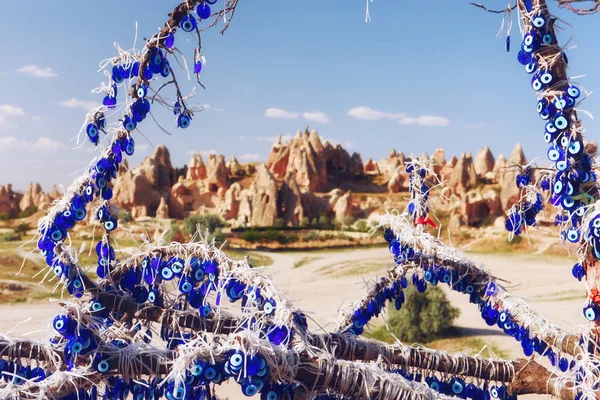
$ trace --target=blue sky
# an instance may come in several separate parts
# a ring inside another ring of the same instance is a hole
[[[416,154],[443,146],[448,156],[490,145],[494,154],[509,153],[516,142],[522,142],[528,158],[544,155],[543,124],[535,112],[536,99],[527,75],[515,59],[520,37],[516,25],[513,29],[513,51],[505,53],[504,40],[495,38],[502,16],[485,13],[461,0],[418,1],[376,0],[371,4],[372,23],[365,23],[365,0],[332,0],[315,3],[277,0],[241,1],[231,28],[222,36],[216,30],[203,36],[203,52],[207,59],[202,75],[206,90],[196,86],[196,102],[212,106],[196,116],[189,130],[176,129],[172,114],[159,113],[160,121],[173,135],[167,135],[148,119],[139,128],[153,145],[162,143],[170,147],[173,163],[180,166],[188,162],[191,151],[235,154],[243,161],[266,160],[272,141],[280,132],[288,136],[309,125],[323,136],[361,153],[364,159],[385,157],[392,148]],[[132,46],[137,20],[139,37],[149,37],[162,23],[177,1],[105,0],[101,2],[66,0],[38,3],[24,12],[20,1],[4,0],[0,17],[0,34],[4,39],[5,55],[0,71],[0,158],[4,161],[0,173],[0,184],[12,182],[16,189],[24,189],[30,181],[39,181],[46,190],[53,183],[68,185],[93,155],[90,143],[77,150],[70,140],[78,132],[90,103],[101,101],[101,97],[89,92],[107,78],[97,72],[99,61],[115,55],[114,41],[126,49]],[[600,90],[600,41],[595,40],[600,32],[600,15],[581,17],[556,9],[556,14],[570,24],[560,34],[561,44],[570,39],[577,48],[569,50],[570,76],[586,75],[577,80],[588,91]],[[135,164],[152,151],[152,146],[137,134],[138,151],[131,161]],[[193,42],[181,31],[177,36],[177,43],[191,60]],[[582,115],[589,138],[598,140],[598,123]],[[594,93],[581,107],[595,114],[600,107],[600,101]],[[197,85],[183,81],[187,91]],[[489,6],[503,6],[497,1],[488,1]]]

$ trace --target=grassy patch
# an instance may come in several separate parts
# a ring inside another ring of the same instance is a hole
[[[536,242],[532,239],[521,236],[516,236],[510,242],[508,239],[508,235],[502,236],[494,236],[477,239],[468,246],[468,251],[474,253],[496,254],[519,253],[526,253],[530,254],[535,248]]]
[[[273,264],[273,259],[267,256],[253,252],[249,251],[237,250],[230,249],[225,251],[226,255],[232,259],[237,260],[243,259],[244,257],[249,256],[250,258],[250,264],[256,267],[269,266]]]
[[[294,268],[299,268],[313,262],[314,261],[321,259],[321,257],[306,257],[296,262],[295,263],[293,267]]]
[[[436,340],[425,344],[426,347],[439,350],[443,350],[452,353],[460,352],[471,356],[477,354],[485,347],[497,357],[502,358],[509,358],[508,352],[502,349],[494,342],[485,342],[482,338],[474,336],[460,336],[460,331],[456,330],[452,336]],[[374,328],[369,331],[365,331],[364,336],[368,338],[391,344],[395,343],[395,340],[385,326],[381,325]],[[483,356],[489,356],[485,349],[482,353]]]

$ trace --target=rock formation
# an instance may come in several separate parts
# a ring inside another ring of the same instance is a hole
[[[516,144],[505,166],[500,173],[499,180],[501,187],[500,197],[503,209],[507,209],[519,200],[520,196],[520,191],[517,187],[515,181],[520,167],[527,164],[526,158],[520,144]]]
[[[186,179],[191,180],[202,180],[206,179],[207,175],[206,167],[203,161],[201,154],[193,154],[188,166],[187,171]]]
[[[480,150],[477,154],[475,158],[474,167],[477,174],[481,177],[485,178],[491,172],[493,172],[495,166],[495,162],[494,157],[490,149],[486,146]]]
[[[20,203],[23,195],[19,193],[13,192],[11,183],[6,185],[0,185],[0,214],[11,216],[16,216],[20,210]]]
[[[278,213],[277,206],[277,184],[275,179],[266,166],[262,164],[257,169],[256,179],[252,184],[248,192],[248,196],[251,214],[250,223],[251,226],[272,226],[277,218]]]
[[[222,155],[218,156],[214,154],[210,154],[208,158],[206,167],[207,175],[206,182],[208,186],[208,190],[211,192],[217,192],[221,189],[226,190],[227,188],[227,180],[228,172],[225,161],[225,157]]]
[[[22,210],[24,210],[35,207],[41,209],[45,209],[50,204],[52,199],[45,193],[44,193],[40,184],[38,183],[31,183],[28,187],[21,200],[20,199],[19,208]]]

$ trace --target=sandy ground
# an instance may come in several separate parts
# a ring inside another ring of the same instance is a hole
[[[366,281],[382,275],[391,264],[391,256],[385,248],[359,250],[295,253],[264,253],[275,261],[273,265],[264,269],[272,279],[313,320],[308,323],[314,332],[320,326],[327,330],[333,330],[340,307],[350,304],[363,295]],[[477,255],[472,257],[481,262],[496,276],[506,280],[513,293],[526,299],[532,307],[553,322],[566,329],[575,329],[578,324],[583,324],[582,307],[585,294],[582,285],[570,276],[571,264],[567,260],[515,255],[506,256],[492,255]],[[30,337],[46,337],[45,331],[59,307],[54,304],[43,303],[22,305],[0,306],[0,332],[5,333],[12,329],[11,335],[20,335],[31,332]],[[480,337],[487,343],[494,343],[513,357],[522,357],[520,345],[516,340],[503,334],[497,329],[488,327],[480,317],[476,306],[469,303],[466,296],[447,290],[448,295],[453,304],[462,309],[457,325],[468,334]],[[231,398],[244,398],[237,386],[229,385],[217,394]],[[369,271],[365,275],[339,275],[345,269],[363,267]],[[297,263],[304,260],[304,265],[294,268]],[[381,268],[377,273],[375,264],[380,264]]]

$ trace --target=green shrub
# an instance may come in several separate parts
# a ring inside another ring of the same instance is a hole
[[[34,214],[38,211],[38,208],[34,206],[31,206],[26,209],[18,213],[18,218],[26,218]]]
[[[128,223],[133,222],[134,220],[130,212],[126,211],[121,211],[119,217],[121,220],[122,221]]]
[[[303,217],[300,223],[300,226],[304,228],[306,228],[310,226],[311,224],[311,222],[309,218],[307,217]]]
[[[14,233],[18,235],[25,233],[31,229],[29,225],[25,223],[22,223],[17,226],[17,227],[13,229]]]
[[[280,229],[286,227],[286,224],[285,219],[281,218],[277,218],[274,222],[273,227],[276,228]]]
[[[0,213],[0,221],[4,221],[12,219],[11,215],[8,213]]]
[[[316,241],[320,239],[320,236],[318,232],[314,231],[310,231],[302,236],[302,241],[305,242],[312,241]]]
[[[208,230],[209,234],[214,234],[217,229],[225,226],[224,222],[219,215],[211,214],[204,214],[202,215],[191,215],[187,217],[184,221],[184,231],[188,236],[192,237],[198,232],[203,235],[205,234],[206,230]]]
[[[330,219],[323,213],[319,216],[319,217],[317,221],[317,227],[320,229],[327,229],[332,227]]]
[[[348,227],[353,225],[355,221],[355,219],[353,216],[350,215],[344,216],[343,221],[342,219],[343,225]]]
[[[443,291],[437,287],[430,285],[425,293],[419,293],[412,285],[405,290],[405,302],[401,310],[397,311],[392,308],[389,314],[388,323],[390,331],[405,343],[426,343],[440,338],[448,334],[455,320],[460,315],[460,310],[452,306]]]
[[[8,232],[6,233],[0,234],[0,242],[18,241],[21,240],[21,236],[13,232]]]
[[[368,232],[370,228],[369,227],[367,221],[368,220],[362,219],[360,220],[358,220],[355,225],[355,229],[361,232]]]
[[[241,235],[241,238],[246,241],[251,243],[255,243],[260,242],[260,243],[277,242],[281,244],[288,244],[299,240],[298,235],[293,234],[287,235],[283,232],[277,230],[269,229],[265,231],[258,231],[252,229],[244,231]]]

